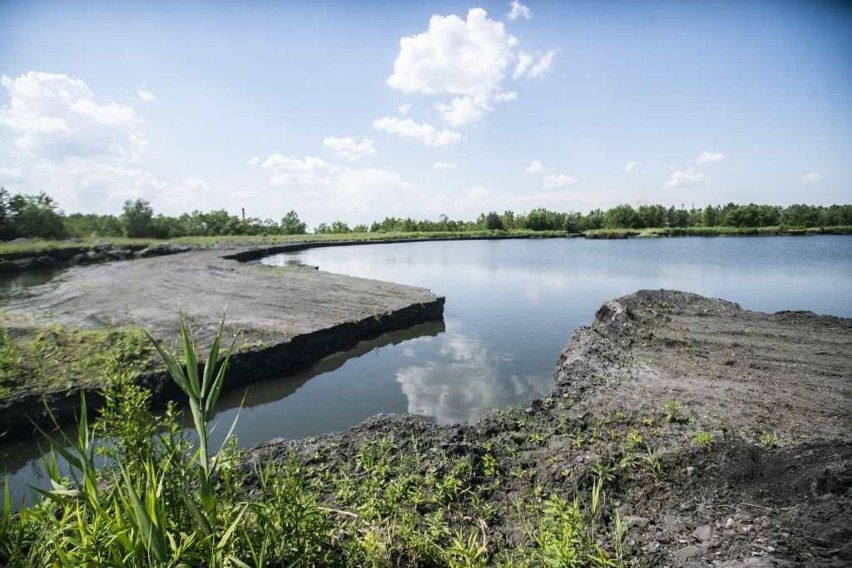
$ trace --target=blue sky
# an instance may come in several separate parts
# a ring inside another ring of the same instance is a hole
[[[852,194],[852,10],[839,2],[529,2],[0,2],[0,184],[13,191],[50,193],[65,212],[118,213],[125,199],[146,198],[159,213],[220,208],[276,220],[293,208],[312,226],[339,218],[351,224],[395,216],[471,218],[481,211],[542,207],[581,211],[623,203],[704,204],[734,202],[847,204]]]

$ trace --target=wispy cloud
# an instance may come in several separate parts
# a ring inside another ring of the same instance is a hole
[[[529,7],[525,5],[518,0],[512,0],[510,3],[510,10],[507,15],[507,17],[510,21],[514,21],[520,18],[531,19],[533,14]]]
[[[696,158],[696,164],[703,164],[717,162],[725,160],[726,156],[722,153],[714,153],[706,150]]]
[[[689,187],[707,184],[710,181],[706,174],[700,172],[696,172],[692,170],[679,170],[677,169],[672,171],[665,183],[665,186],[669,188],[684,187]]]
[[[147,89],[145,85],[141,85],[143,86],[138,87],[136,92],[139,98],[145,103],[152,102],[156,100],[156,96],[149,90]]]

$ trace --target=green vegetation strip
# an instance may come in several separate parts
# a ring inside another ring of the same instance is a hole
[[[0,399],[22,394],[42,394],[69,388],[103,384],[105,372],[119,365],[136,372],[141,371],[153,361],[154,351],[141,329],[110,328],[99,330],[88,330],[74,329],[57,325],[40,329],[0,327]]]
[[[421,451],[414,437],[403,451],[389,437],[363,443],[345,468],[332,468],[329,462],[311,465],[292,454],[286,462],[267,462],[246,473],[232,437],[217,452],[208,454],[206,445],[212,413],[224,378],[225,361],[217,364],[218,337],[202,370],[194,364],[201,359],[188,327],[181,325],[185,368],[167,350],[160,351],[176,383],[186,393],[198,436],[186,436],[173,405],[159,418],[148,411],[149,393],[129,382],[121,368],[113,374],[99,421],[89,426],[84,408],[76,439],[62,439],[44,458],[53,489],[39,491],[41,502],[13,514],[6,484],[0,516],[0,566],[173,566],[242,567],[281,566],[390,567],[395,566],[480,567],[492,564],[504,566],[628,566],[623,551],[626,530],[617,513],[607,503],[604,486],[613,476],[604,466],[591,485],[571,498],[538,490],[500,516],[487,497],[501,485],[500,473],[512,465],[498,461],[490,447],[479,457],[474,453],[452,456]],[[514,545],[497,550],[489,526],[499,520],[518,527]],[[60,473],[60,457],[71,466],[67,474]],[[95,467],[99,454],[108,458],[105,466]],[[111,444],[98,444],[99,438],[109,438]]]

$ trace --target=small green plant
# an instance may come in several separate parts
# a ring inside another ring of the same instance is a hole
[[[488,453],[483,455],[482,460],[482,464],[483,472],[486,476],[490,477],[494,477],[499,473],[497,460],[492,454]]]
[[[708,431],[701,431],[693,434],[690,438],[691,443],[696,446],[707,447],[711,447],[714,443],[714,438],[712,433]]]
[[[681,419],[680,413],[681,411],[681,407],[680,403],[675,400],[671,400],[665,404],[665,417],[667,422],[672,423],[679,422]]]
[[[765,432],[760,436],[760,443],[764,446],[768,448],[775,448],[779,446],[780,440],[778,436],[773,433]]]
[[[656,481],[663,481],[665,478],[665,473],[660,459],[656,451],[655,451],[649,446],[647,446],[645,455],[643,456],[643,460],[647,466],[650,473]]]

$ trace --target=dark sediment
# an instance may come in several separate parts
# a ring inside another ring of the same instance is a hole
[[[350,466],[364,445],[388,439],[400,454],[418,448],[421,472],[440,467],[443,457],[465,455],[477,463],[489,449],[500,465],[499,482],[474,476],[468,487],[483,496],[496,513],[488,526],[490,558],[517,545],[516,504],[540,494],[556,494],[568,499],[587,490],[603,464],[610,466],[611,476],[605,487],[606,499],[617,506],[629,529],[625,542],[628,554],[641,566],[847,566],[852,564],[852,354],[852,320],[801,312],[762,313],[745,311],[733,303],[674,291],[644,291],[604,304],[592,326],[575,331],[556,367],[553,392],[524,411],[495,412],[472,426],[438,426],[410,416],[377,416],[346,432],[295,441],[279,440],[258,445],[243,462],[249,473],[254,465],[296,454],[308,466],[337,472]],[[630,451],[624,444],[633,431],[644,439],[644,445]],[[659,464],[655,474],[642,458],[646,449]],[[623,465],[637,451],[639,466]],[[710,437],[709,443],[696,443],[698,432]],[[675,412],[665,410],[668,401],[679,403]],[[334,493],[327,494],[328,506],[336,507]]]

